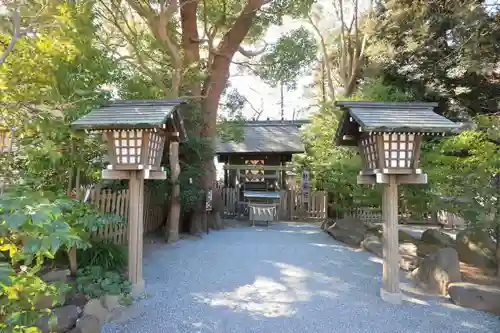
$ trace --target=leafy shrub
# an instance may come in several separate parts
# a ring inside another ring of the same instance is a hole
[[[98,298],[106,294],[115,295],[128,296],[131,291],[131,282],[123,278],[122,275],[114,271],[107,271],[99,266],[90,266],[79,270],[78,269],[76,283],[77,281],[77,290],[82,293],[94,298]]]
[[[35,306],[42,296],[52,297],[54,304],[59,300],[60,289],[56,286],[42,281],[37,275],[46,259],[53,259],[58,249],[83,243],[83,241],[65,221],[62,211],[58,203],[45,197],[39,193],[27,192],[23,195],[14,192],[5,194],[0,199],[0,332],[12,332],[19,333],[36,332],[35,323],[37,319],[46,314],[48,310],[37,310]]]
[[[100,241],[90,241],[91,247],[77,252],[78,267],[99,266],[107,271],[121,271],[127,266],[127,251],[126,247],[112,243],[106,240]]]

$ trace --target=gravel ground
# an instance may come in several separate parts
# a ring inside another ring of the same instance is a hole
[[[403,280],[406,302],[399,307],[385,303],[379,298],[381,267],[380,260],[367,253],[345,247],[320,230],[318,226],[299,224],[274,224],[267,229],[263,227],[239,227],[211,233],[200,240],[182,240],[173,245],[160,244],[148,245],[144,265],[144,276],[146,280],[148,297],[135,304],[132,318],[122,323],[107,323],[103,329],[104,333],[130,332],[151,333],[201,332],[234,333],[246,332],[267,333],[317,332],[336,333],[376,332],[385,333],[445,333],[500,332],[500,318],[484,313],[452,306],[447,299],[421,295]]]

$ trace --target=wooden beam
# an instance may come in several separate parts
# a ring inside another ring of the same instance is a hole
[[[130,197],[128,229],[128,276],[133,285],[133,289],[137,292],[144,288],[144,281],[142,276],[143,246],[143,203],[144,199],[143,195],[144,191],[144,187],[143,172],[132,172],[129,182],[129,193]]]
[[[145,170],[143,171],[144,175],[144,179],[155,180],[165,180],[167,177],[167,175],[165,171],[157,171],[149,170]]]
[[[130,179],[131,175],[131,171],[124,171],[116,170],[104,169],[106,170],[102,170],[102,178],[105,179],[117,180],[120,179]]]
[[[176,242],[179,238],[179,229],[180,213],[181,209],[180,204],[180,186],[178,180],[180,174],[179,151],[179,142],[175,141],[171,141],[169,151],[169,158],[171,174],[172,190],[170,208],[166,233],[166,239],[168,243]]]
[[[225,165],[222,167],[226,170],[233,170],[237,169],[250,170],[265,170],[284,171],[293,171],[295,167],[291,166],[271,165]]]
[[[371,175],[357,175],[357,184],[363,185],[384,184],[389,184],[390,180],[390,177],[395,176],[398,184],[427,184],[427,174],[406,174],[390,175],[379,173]]]
[[[369,169],[363,170],[358,173],[361,175],[366,175],[366,176],[378,174],[388,174],[386,175],[393,174],[401,175],[412,174],[420,174],[422,173],[422,169],[405,168],[384,168],[382,169]]]
[[[423,173],[424,174],[418,174],[402,175],[398,175],[397,180],[398,184],[427,184],[428,179],[427,174]]]
[[[358,175],[357,178],[357,184],[362,185],[371,185],[376,184],[376,179],[374,175]]]
[[[242,174],[244,173],[240,174],[240,178],[247,178],[251,180],[254,179],[261,179],[259,178],[268,179],[279,179],[279,175],[273,174],[265,174],[261,175],[257,174]]]
[[[394,304],[402,304],[402,295],[400,290],[399,271],[399,257],[398,228],[398,192],[397,175],[390,175],[388,184],[383,185],[382,209],[383,219],[383,266],[382,287],[380,291],[381,298],[385,301]]]

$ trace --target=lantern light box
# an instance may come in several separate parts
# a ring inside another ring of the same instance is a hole
[[[382,184],[383,188],[382,203],[383,227],[383,270],[381,294],[382,299],[388,302],[398,304],[402,302],[402,297],[399,286],[399,256],[398,233],[398,184],[427,184],[427,175],[419,168],[421,143],[424,135],[444,135],[448,133],[456,133],[459,129],[458,125],[442,116],[435,113],[436,103],[410,103],[388,102],[354,101],[340,101],[335,104],[344,111],[334,139],[336,145],[358,147],[363,163],[363,168],[360,172],[357,179],[357,184]]]
[[[137,292],[144,288],[144,282],[142,278],[143,219],[143,197],[144,179],[166,179],[166,173],[161,166],[164,148],[167,141],[173,146],[178,147],[179,141],[185,140],[186,136],[183,122],[180,112],[180,108],[185,102],[177,100],[132,100],[128,101],[115,101],[94,110],[72,123],[72,129],[102,133],[107,146],[110,164],[102,172],[103,179],[128,179],[130,196],[128,234],[129,238],[128,255],[128,275]],[[171,148],[170,153],[179,151]]]

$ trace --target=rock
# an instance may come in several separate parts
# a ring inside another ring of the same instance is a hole
[[[85,315],[77,321],[76,326],[75,328],[68,333],[100,333],[101,331],[102,325],[100,321],[97,317],[90,315]]]
[[[401,269],[408,271],[412,271],[417,268],[420,262],[420,259],[417,254],[418,250],[417,245],[410,243],[403,243],[399,245],[400,261],[400,265]]]
[[[88,297],[84,294],[76,292],[77,293],[72,293],[67,299],[66,301],[66,305],[75,305],[81,308],[84,308],[88,301]]]
[[[68,269],[63,269],[65,270],[58,269],[60,270],[54,270],[47,273],[41,276],[41,279],[46,282],[52,282],[61,281],[66,282],[70,274],[70,270]]]
[[[426,229],[422,234],[421,239],[423,242],[441,247],[454,247],[455,243],[454,239],[449,235],[437,229]]]
[[[495,257],[496,245],[487,232],[472,230],[463,230],[456,235],[456,249],[458,253],[460,261],[470,264],[479,268],[495,268]]]
[[[460,282],[458,283],[451,283],[448,287],[448,292],[452,301],[456,304],[460,306],[488,312],[495,314],[500,315],[500,288],[491,286],[479,285],[471,283]]]
[[[429,244],[422,242],[418,242],[416,243],[417,249],[417,255],[422,258],[423,258],[430,254],[438,252],[438,251],[442,248],[436,245]]]
[[[321,226],[321,229],[325,230],[332,226],[334,223],[334,221],[329,219],[324,220]]]
[[[399,264],[400,268],[406,271],[410,272],[418,268],[421,259],[419,257],[410,255],[400,254]]]
[[[382,237],[383,233],[383,226],[382,224],[368,223],[367,223],[365,224],[366,228],[366,232],[369,234],[376,235],[374,236]]]
[[[336,221],[332,226],[330,226],[326,231],[336,239],[348,245],[355,247],[359,247],[365,236],[366,230],[364,223],[360,220],[350,217]]]
[[[102,305],[109,311],[112,311],[118,308],[124,307],[120,304],[120,300],[121,296],[117,295],[106,295],[101,298]]]
[[[403,230],[399,230],[398,233],[398,237],[399,243],[403,243],[412,242],[416,240],[416,238],[412,236],[412,235],[407,232]]]
[[[460,264],[456,250],[452,248],[444,248],[427,256],[421,260],[419,267],[412,271],[412,276],[417,283],[417,284],[431,292],[436,292],[446,296],[449,283],[457,282],[461,282]]]
[[[47,315],[42,317],[36,322],[36,326],[44,333],[62,333],[67,331],[75,327],[76,322],[79,317],[81,310],[76,306],[72,305],[68,305],[63,307],[52,309],[52,316],[55,316],[56,320],[52,323],[51,316]],[[49,326],[49,320],[51,325]]]
[[[102,305],[101,300],[97,299],[92,299],[88,301],[83,310],[84,315],[88,315],[97,317],[102,325],[106,320],[108,316],[109,313],[107,309]]]
[[[380,257],[384,256],[383,255],[383,246],[382,242],[380,238],[374,235],[368,235],[361,243],[362,248]]]

